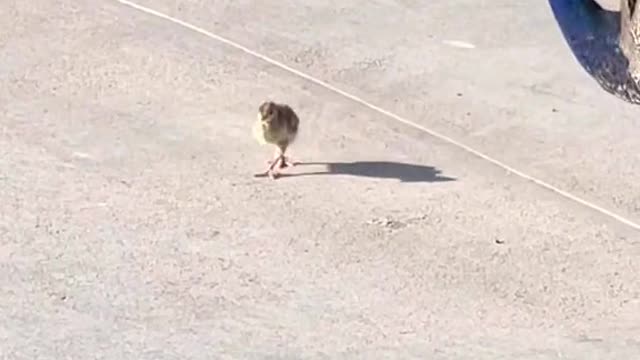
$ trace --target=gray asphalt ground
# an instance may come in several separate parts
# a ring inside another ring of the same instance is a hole
[[[628,219],[626,223],[532,182],[465,150],[203,34],[114,1],[0,1],[0,359],[570,359],[634,359],[640,354],[640,233],[629,224],[640,222],[640,109],[604,92],[577,62],[547,1],[479,0],[433,1],[270,1],[138,0],[141,4],[201,27],[314,76],[428,129],[447,135],[501,162]],[[273,149],[259,146],[249,134],[259,103],[268,98],[292,104],[302,118],[301,135],[290,156],[309,164],[286,170],[289,175],[276,181],[252,176],[264,169]]]

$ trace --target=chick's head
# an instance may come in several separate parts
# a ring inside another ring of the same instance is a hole
[[[271,101],[264,101],[259,107],[259,116],[260,120],[266,123],[270,123],[275,117],[277,114],[277,107],[275,103]]]

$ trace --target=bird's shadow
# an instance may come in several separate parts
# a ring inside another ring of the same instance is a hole
[[[300,170],[297,172],[280,172],[279,177],[319,176],[324,175],[345,175],[361,177],[392,179],[396,179],[402,182],[429,182],[427,183],[454,181],[457,179],[441,175],[441,171],[431,166],[383,161],[356,161],[354,162],[302,162],[295,165],[294,168],[298,168],[308,166],[323,166],[326,170],[305,172]]]
[[[550,7],[566,41],[576,59],[581,65],[599,84],[606,91],[630,103],[640,104],[640,88],[630,75],[628,71],[628,62],[619,45],[620,23],[620,13],[602,9],[594,0],[549,0]]]

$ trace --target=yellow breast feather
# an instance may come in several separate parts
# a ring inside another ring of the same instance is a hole
[[[258,142],[258,143],[262,145],[266,145],[267,143],[266,139],[265,138],[265,133],[264,128],[262,122],[259,120],[253,124],[252,129],[252,133],[254,137]]]

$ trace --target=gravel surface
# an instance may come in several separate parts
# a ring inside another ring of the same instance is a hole
[[[527,359],[632,359],[640,353],[640,232],[614,218],[531,182],[467,151],[219,41],[116,1],[3,1],[0,8],[0,358],[7,359]],[[268,1],[140,0],[139,3],[240,43],[418,124],[461,142],[497,160],[635,222],[640,223],[640,109],[604,91],[574,55],[553,7],[546,1],[479,0],[435,1]],[[253,176],[264,169],[274,149],[259,146],[250,135],[258,104],[268,98],[291,104],[301,117],[301,134],[290,155],[303,163],[276,181]]]

